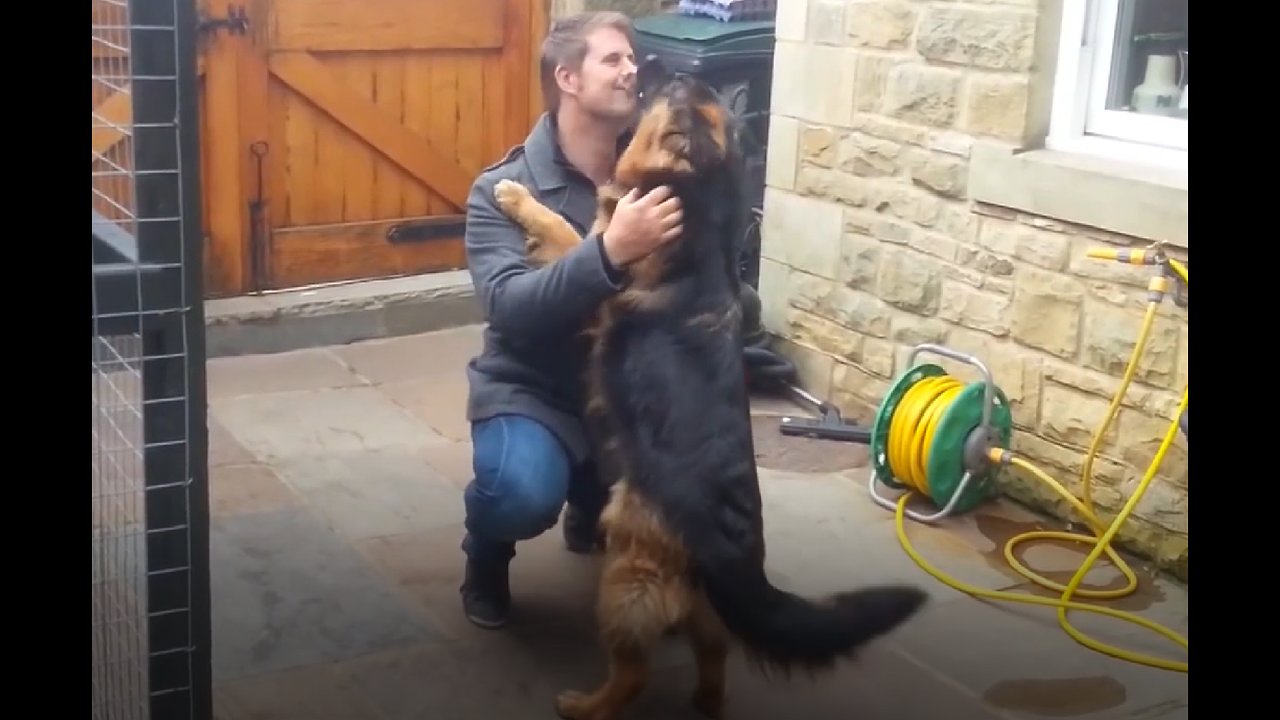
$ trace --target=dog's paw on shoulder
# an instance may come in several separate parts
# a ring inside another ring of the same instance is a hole
[[[502,179],[497,182],[494,188],[494,196],[501,209],[505,212],[510,213],[516,210],[527,199],[531,197],[527,188],[515,181],[507,179]]]

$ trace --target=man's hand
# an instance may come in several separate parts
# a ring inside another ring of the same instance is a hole
[[[610,223],[602,237],[603,248],[610,262],[616,267],[623,267],[647,255],[658,247],[677,238],[682,231],[682,210],[679,198],[674,196],[668,186],[659,186],[640,197],[634,188],[618,201]]]

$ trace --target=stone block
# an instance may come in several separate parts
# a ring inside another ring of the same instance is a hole
[[[1041,431],[1045,438],[1084,448],[1090,447],[1094,435],[1104,422],[1109,405],[1101,398],[1076,392],[1049,382],[1042,391]],[[1113,422],[1104,439],[1104,449],[1116,440],[1117,425]]]
[[[828,397],[831,393],[833,368],[835,361],[833,357],[818,350],[792,341],[783,339],[775,344],[776,349],[795,364],[798,382],[801,387],[817,397]]]
[[[870,337],[865,337],[859,354],[858,363],[862,368],[876,375],[886,378],[892,378],[894,371],[896,346],[891,341]]]
[[[872,177],[891,176],[897,174],[902,164],[903,146],[896,142],[855,131],[843,139],[838,148],[839,169],[861,176]]]
[[[957,118],[962,79],[960,71],[954,69],[928,66],[923,64],[899,64],[890,68],[887,79],[887,86],[883,107],[886,114],[901,120],[941,128],[950,127]]]
[[[810,0],[786,0],[777,4],[775,19],[775,37],[778,41],[801,42],[806,41],[807,29],[807,23]]]
[[[1060,361],[1050,360],[1045,363],[1045,377],[1051,381],[1106,399],[1109,403],[1119,389],[1121,378],[1091,369]],[[1136,383],[1131,383],[1121,401],[1123,406],[1137,409],[1152,415],[1171,418],[1176,409],[1179,398],[1171,393],[1164,392]]]
[[[822,126],[813,126],[805,124],[800,127],[799,156],[801,161],[828,168],[835,166],[839,144],[839,135],[833,128]]]
[[[841,286],[834,288],[828,298],[830,317],[843,325],[859,332],[881,338],[888,337],[890,330],[890,313],[888,305],[880,298],[865,292]]]
[[[853,361],[858,359],[862,350],[863,336],[853,332],[839,324],[805,311],[792,309],[789,314],[787,336],[796,343],[817,349],[841,359]]]
[[[1173,412],[1163,416],[1155,416],[1139,410],[1121,407],[1116,421],[1119,450],[1116,454],[1134,470],[1135,482],[1141,478],[1153,461],[1172,423]],[[1175,430],[1174,438],[1161,462],[1156,474],[1184,488],[1187,484],[1188,467],[1187,442],[1179,430]]]
[[[1021,141],[1026,130],[1028,110],[1028,81],[1026,77],[998,75],[979,75],[970,79],[967,91],[964,118],[961,125],[966,131],[975,135],[985,135],[1013,141]]]
[[[903,313],[895,315],[892,322],[893,330],[891,337],[894,341],[910,348],[924,343],[946,344],[949,328],[948,324],[936,318],[929,318]]]
[[[833,281],[796,270],[791,270],[790,275],[789,290],[787,294],[791,306],[800,309],[825,315],[829,314],[828,308],[832,294],[836,287]]]
[[[948,278],[971,286],[975,288],[982,288],[984,284],[985,279],[983,275],[980,271],[970,268],[956,265],[949,265],[944,268],[944,276]]]
[[[839,46],[844,44],[844,31],[845,9],[846,3],[842,0],[810,0],[808,11],[807,37],[809,41],[821,45],[828,45]]]
[[[783,79],[773,86],[771,101],[771,112],[818,124],[839,127],[849,127],[853,111],[853,98],[857,57],[856,51],[847,48],[778,41],[774,49],[773,77]]]
[[[839,271],[835,280],[853,289],[874,292],[881,254],[881,244],[861,234],[846,232],[843,236]]]
[[[1001,337],[1009,335],[1012,300],[1006,296],[983,291],[962,283],[943,280],[941,284],[941,295],[938,315],[943,319],[971,329],[979,330],[994,336]]]
[[[848,3],[844,15],[849,44],[855,47],[889,50],[903,50],[909,48],[917,19],[917,12],[911,3],[900,0]]]
[[[861,224],[859,231],[883,242],[899,245],[908,245],[919,229],[910,223],[901,221],[889,216],[873,212],[865,212],[855,216]],[[850,212],[846,217],[854,216]]]
[[[1066,446],[1031,432],[1014,432],[1012,448],[1039,466],[1071,492],[1079,494],[1081,490],[1081,475],[1086,452],[1078,448]],[[1105,487],[1110,489],[1120,486],[1124,481],[1128,469],[1122,464],[1101,454],[1095,458],[1092,468],[1093,488]],[[1046,495],[1057,501],[1060,497],[1052,489],[1033,479],[1027,477],[1025,484],[1042,488]]]
[[[974,140],[972,136],[961,132],[947,130],[929,131],[926,147],[931,150],[940,153],[965,158],[969,157]]]
[[[761,301],[761,321],[768,332],[781,333],[787,326],[787,311],[791,289],[789,268],[778,261],[770,258],[761,258],[759,273],[758,291]]]
[[[1049,270],[1064,271],[1069,261],[1071,246],[1071,238],[1061,233],[1039,230],[1026,225],[995,220],[983,220],[979,236],[980,243],[996,252]]]
[[[1129,362],[1140,333],[1143,316],[1138,311],[1091,303],[1085,314],[1082,347],[1082,361],[1085,366],[1113,375],[1122,376]],[[1161,387],[1173,387],[1179,359],[1179,327],[1170,320],[1156,317],[1135,374],[1137,381]]]
[[[1033,60],[1035,32],[1035,13],[1011,8],[972,8],[935,4],[929,6],[922,15],[917,29],[916,50],[927,60],[996,70],[1025,71],[1031,68]]]
[[[952,267],[951,263],[955,263],[959,250],[959,244],[949,236],[943,233],[924,230],[918,230],[910,236],[907,243],[909,247],[920,252],[940,259],[946,262],[948,268]]]
[[[781,261],[797,269],[826,278],[835,278],[839,258],[843,219],[841,207],[833,203],[805,197],[785,191],[768,188],[766,192],[762,231],[762,253],[767,257]]]
[[[794,189],[798,158],[799,122],[793,118],[775,114],[770,117],[768,140],[768,151],[766,161],[765,181],[767,186],[788,190]]]
[[[879,406],[890,385],[890,381],[853,364],[843,363],[836,363],[832,374],[832,401],[845,415],[866,417],[873,414]]]
[[[927,146],[930,135],[930,130],[909,123],[881,116],[868,114],[857,114],[851,125],[852,129],[875,137],[893,141],[898,143]]]
[[[902,250],[891,250],[884,253],[877,284],[878,296],[887,303],[901,309],[924,315],[933,315],[938,311],[942,282],[942,269],[940,263],[913,252]]]
[[[855,113],[879,113],[885,95],[890,71],[894,66],[910,62],[909,56],[896,54],[888,55],[878,53],[864,52],[859,54],[855,73],[854,102]],[[854,124],[858,124],[856,114]]]
[[[935,195],[906,183],[886,180],[870,186],[872,196],[869,205],[878,212],[886,212],[893,216],[922,227],[929,228],[937,226],[944,213],[944,202]]]
[[[1065,358],[1075,357],[1080,343],[1080,320],[1084,291],[1079,282],[1063,276],[1024,266],[1018,273],[1012,303],[1011,329],[1014,339],[1023,344]]]
[[[960,199],[965,198],[968,167],[967,161],[960,157],[932,153],[922,149],[914,149],[903,156],[903,166],[907,171],[913,183],[919,186],[945,197]]]

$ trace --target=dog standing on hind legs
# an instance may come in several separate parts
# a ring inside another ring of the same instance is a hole
[[[596,230],[606,227],[613,207],[626,192],[668,184],[682,200],[684,236],[628,267],[628,286],[600,307],[586,333],[593,338],[587,413],[601,457],[601,470],[612,483],[611,498],[600,520],[607,544],[597,600],[598,632],[609,658],[608,679],[592,693],[565,691],[556,698],[557,713],[571,720],[615,720],[645,687],[651,650],[671,630],[683,631],[692,644],[699,671],[693,704],[707,718],[724,719],[726,661],[731,646],[740,644],[761,670],[824,669],[915,615],[927,596],[915,587],[889,586],[843,592],[818,604],[775,587],[766,579],[762,509],[741,353],[736,246],[742,209],[736,155],[728,113],[711,90],[693,77],[668,78],[651,68],[640,76],[646,106],[633,138],[617,164],[614,184],[600,189]],[[571,226],[517,183],[503,181],[494,188],[498,205],[526,231],[529,256],[534,264],[553,263],[581,240]]]

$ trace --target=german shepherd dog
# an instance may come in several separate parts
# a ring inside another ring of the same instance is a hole
[[[736,149],[728,113],[712,90],[694,77],[673,77],[649,64],[639,78],[644,106],[635,134],[616,165],[615,183],[600,189],[595,231],[606,227],[619,198],[633,187],[643,192],[663,183],[672,187],[683,205],[683,236],[629,267],[628,286],[604,304],[584,331],[592,338],[586,414],[612,494],[601,518],[606,553],[597,599],[598,632],[609,657],[608,679],[591,694],[566,690],[555,699],[558,714],[571,720],[614,720],[646,685],[650,651],[664,635],[681,630],[690,638],[699,671],[693,705],[707,718],[724,718],[726,661],[732,639],[740,641],[759,670],[824,669],[910,618],[927,596],[914,587],[880,587],[838,594],[820,605],[777,588],[766,579],[762,512],[742,354],[736,249],[742,206]],[[524,229],[532,265],[554,262],[581,241],[563,217],[537,202],[521,184],[503,180],[494,190],[501,209]]]

